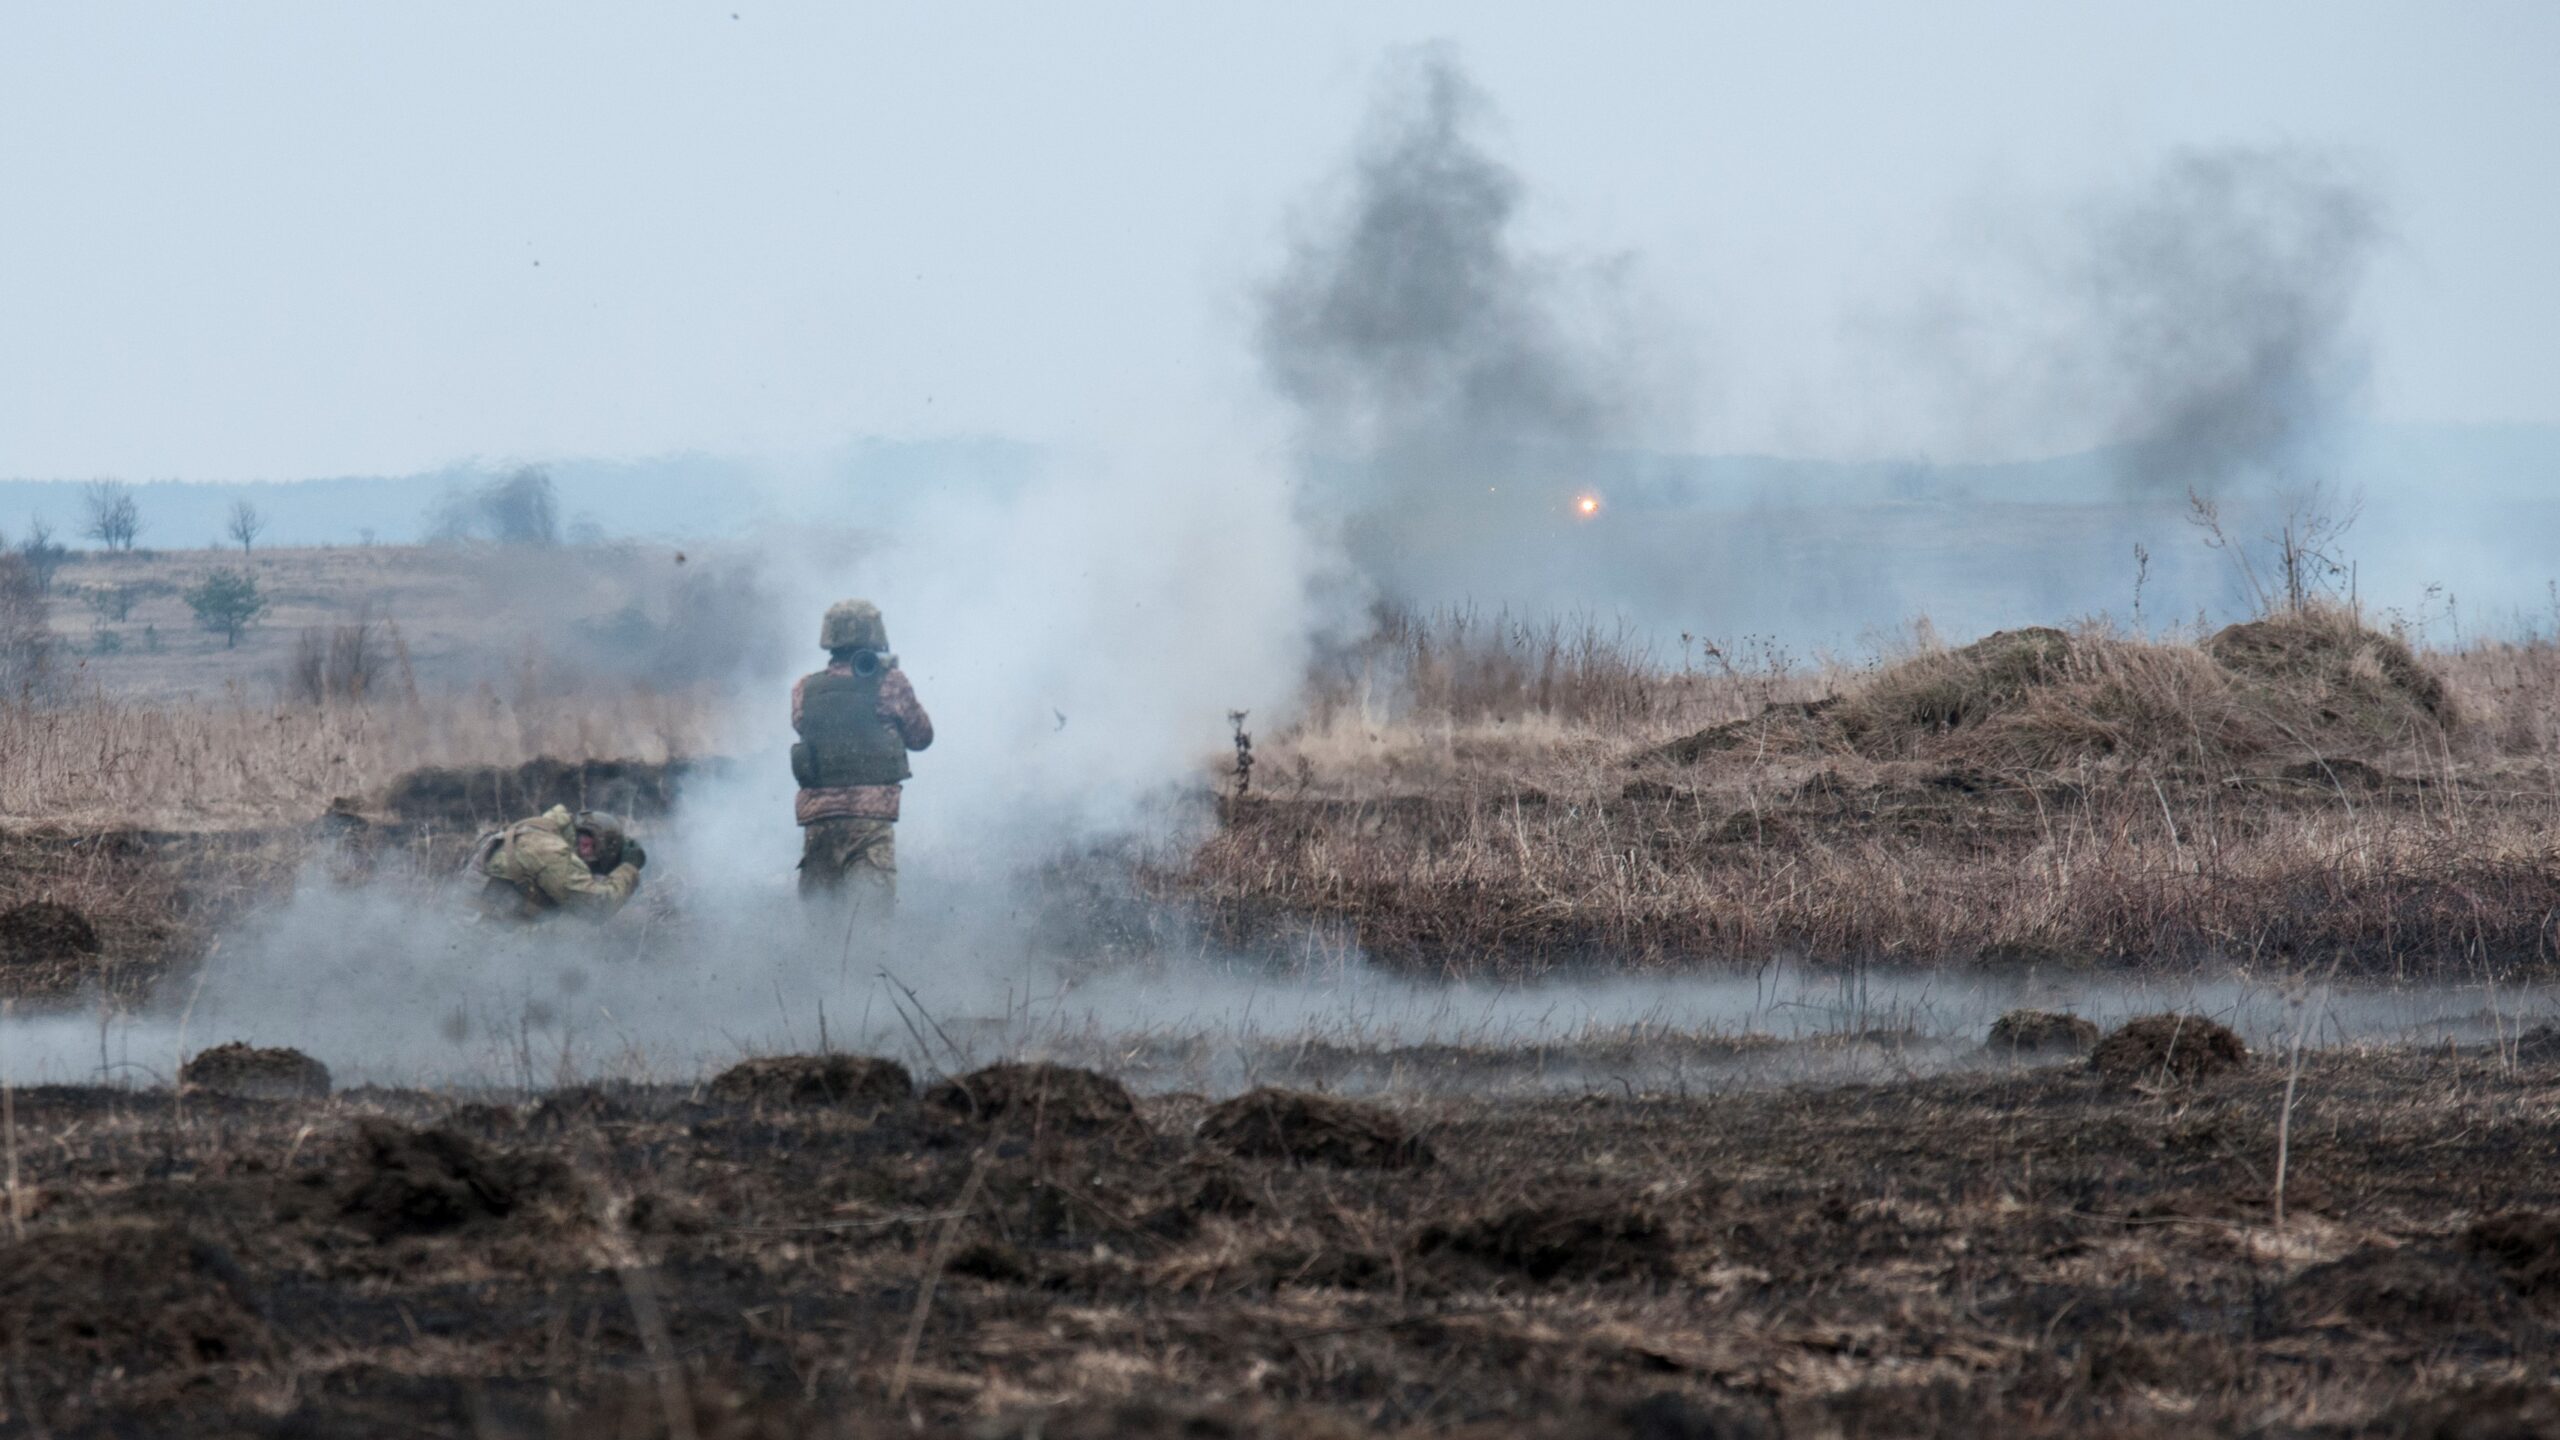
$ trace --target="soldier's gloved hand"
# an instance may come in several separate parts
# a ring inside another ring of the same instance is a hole
[[[641,842],[634,840],[626,840],[623,851],[623,860],[636,870],[645,869],[647,862],[647,852]]]

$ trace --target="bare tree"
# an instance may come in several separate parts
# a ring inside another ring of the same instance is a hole
[[[40,517],[31,517],[26,534],[16,547],[16,553],[25,563],[40,595],[49,592],[55,575],[68,558],[68,550],[54,538],[54,530]]]
[[[109,551],[131,552],[142,526],[137,504],[128,486],[117,480],[98,480],[87,485],[83,496],[86,518],[82,533],[98,542]]]
[[[244,499],[234,503],[228,512],[227,535],[240,543],[245,556],[250,552],[254,542],[268,527],[267,518],[250,502]]]
[[[0,695],[23,701],[39,698],[52,688],[55,677],[48,607],[29,565],[21,555],[0,554]]]
[[[2226,553],[2259,614],[2296,613],[2345,593],[2352,600],[2353,567],[2344,550],[2343,539],[2360,518],[2361,500],[2324,481],[2314,483],[2287,498],[2283,514],[2251,544],[2227,531],[2219,501],[2190,489],[2188,521],[2203,532],[2206,546]]]

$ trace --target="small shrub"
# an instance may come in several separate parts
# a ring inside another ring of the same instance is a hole
[[[203,629],[225,636],[226,648],[234,648],[240,635],[269,605],[254,576],[245,570],[225,569],[212,570],[199,584],[181,593]]]
[[[374,621],[368,611],[352,623],[328,627],[311,627],[300,631],[286,674],[289,694],[307,704],[323,704],[335,701],[362,702],[373,692],[387,667],[389,652],[385,639],[389,626]]]

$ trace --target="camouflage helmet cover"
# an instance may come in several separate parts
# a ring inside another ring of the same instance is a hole
[[[617,868],[624,858],[626,834],[620,822],[612,816],[601,812],[584,811],[574,817],[573,833],[590,835],[596,840],[596,856],[589,862],[590,868],[601,874]]]
[[[822,626],[821,647],[830,651],[851,648],[886,651],[889,647],[881,612],[877,606],[865,600],[847,599],[836,603],[827,610]]]

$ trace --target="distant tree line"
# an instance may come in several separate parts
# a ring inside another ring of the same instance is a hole
[[[450,491],[430,514],[430,537],[441,543],[485,542],[511,546],[553,547],[562,540],[556,487],[547,472],[539,467],[527,466],[473,488]]]

